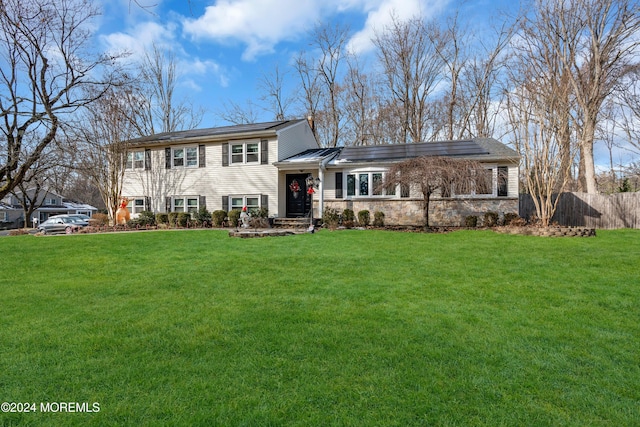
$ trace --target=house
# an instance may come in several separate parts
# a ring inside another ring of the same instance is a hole
[[[96,213],[99,209],[90,205],[66,199],[62,196],[50,191],[41,190],[35,195],[35,189],[29,189],[27,192],[28,200],[35,200],[35,205],[38,206],[33,212],[30,219],[27,221],[27,225],[31,225],[34,217],[40,223],[48,219],[50,216],[62,214],[84,214],[90,216]],[[7,195],[0,203],[0,228],[10,229],[24,227],[24,210],[21,204],[22,194],[20,191],[15,194]]]
[[[310,121],[303,119],[164,133],[131,140],[126,163],[122,195],[130,200],[128,208],[134,215],[146,210],[154,212],[194,212],[205,206],[209,211],[248,208],[267,208],[270,217],[308,217],[312,211],[314,218],[320,217],[325,208],[361,210],[383,211],[386,224],[417,225],[422,219],[422,196],[413,190],[379,191],[377,186],[391,164],[413,157],[429,155],[447,156],[480,161],[492,172],[492,191],[486,194],[453,194],[448,197],[433,197],[431,220],[432,225],[461,225],[467,215],[481,215],[489,211],[500,213],[518,213],[519,175],[519,155],[495,139],[479,138],[462,141],[376,146],[318,148]],[[306,182],[310,176],[317,184],[314,194],[309,194]]]
[[[389,191],[378,188],[391,164],[414,157],[427,156],[444,156],[479,161],[490,171],[492,179],[491,191],[484,194],[452,194],[447,197],[432,196],[430,211],[430,224],[438,226],[456,226],[464,224],[465,217],[471,215],[481,216],[490,211],[503,215],[507,213],[517,213],[519,206],[519,154],[493,138],[477,138],[469,140],[427,143],[346,147],[340,148],[307,150],[275,164],[285,176],[285,190],[293,180],[299,181],[307,174],[318,177],[321,183],[320,188],[313,200],[315,217],[328,208],[333,208],[340,212],[348,208],[356,213],[366,209],[373,215],[376,210],[385,213],[385,223],[396,225],[420,225],[423,217],[422,205],[423,197],[413,189],[405,190],[398,188]],[[304,201],[293,202],[293,191],[286,191],[286,195],[281,197],[286,200],[287,216],[297,216],[302,208],[298,211],[295,206],[304,205],[304,211],[308,213],[310,202],[307,197]]]

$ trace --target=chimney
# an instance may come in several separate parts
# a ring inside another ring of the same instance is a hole
[[[315,133],[315,126],[313,118],[310,114],[308,117],[307,115],[307,120],[310,127],[314,135]]]

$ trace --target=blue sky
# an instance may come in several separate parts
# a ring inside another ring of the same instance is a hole
[[[206,127],[224,124],[213,113],[229,101],[242,105],[248,101],[259,102],[258,84],[260,77],[273,71],[277,64],[283,72],[297,52],[308,48],[308,34],[317,24],[336,23],[349,26],[354,34],[349,43],[352,50],[365,57],[371,53],[373,32],[388,25],[392,12],[402,19],[420,14],[428,18],[439,18],[457,9],[464,18],[482,26],[498,15],[504,4],[514,4],[506,0],[496,1],[402,0],[138,0],[138,4],[149,6],[140,8],[133,0],[103,0],[104,14],[98,23],[98,41],[102,49],[131,52],[131,60],[138,58],[154,43],[161,48],[173,51],[179,62],[179,96],[187,96],[207,110],[201,126]],[[272,119],[266,115],[260,119]]]

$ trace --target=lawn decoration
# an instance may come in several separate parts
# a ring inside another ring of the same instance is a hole
[[[130,219],[130,213],[127,208],[128,202],[129,204],[129,199],[125,198],[122,198],[120,203],[120,207],[117,209],[116,214],[116,224],[122,225],[126,225],[126,224]]]

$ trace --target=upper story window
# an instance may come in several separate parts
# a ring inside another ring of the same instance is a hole
[[[128,152],[127,154],[126,169],[144,169],[145,165],[145,153],[142,149],[138,151]]]
[[[198,147],[181,147],[179,148],[173,148],[172,153],[173,164],[171,165],[174,167],[198,167]]]
[[[206,150],[204,145],[197,146],[189,146],[169,147],[165,148],[165,169],[188,167],[187,168],[205,167],[205,156]]]
[[[235,164],[238,163],[258,163],[260,159],[260,152],[258,143],[241,143],[239,144],[231,144],[231,163]]]
[[[232,164],[268,164],[268,140],[262,140],[259,142],[232,142],[222,144],[222,166],[228,166]]]

